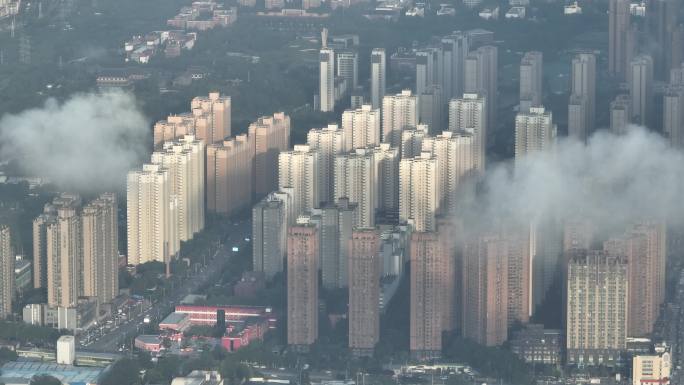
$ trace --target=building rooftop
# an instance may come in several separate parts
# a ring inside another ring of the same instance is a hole
[[[160,337],[156,335],[140,335],[135,338],[136,340],[146,344],[161,344],[161,341],[162,342]]]
[[[189,317],[187,313],[180,313],[174,312],[172,313],[171,313],[160,322],[160,324],[172,324],[176,325],[179,324]]]
[[[54,363],[50,363],[35,361],[19,361],[15,362],[8,362],[0,367],[3,378],[22,379],[30,379],[37,375],[46,374],[54,377],[67,384],[94,384],[105,370],[104,368],[82,367],[77,367],[69,365],[61,365]]]

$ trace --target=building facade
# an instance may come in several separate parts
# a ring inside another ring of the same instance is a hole
[[[318,338],[318,259],[319,249],[317,228],[311,225],[292,226],[288,231],[287,250],[288,269],[287,282],[287,343],[298,350],[306,351]]]

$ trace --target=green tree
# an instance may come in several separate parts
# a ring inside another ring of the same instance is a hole
[[[17,356],[16,352],[13,351],[6,348],[0,348],[0,364],[10,361],[14,361],[16,360],[18,356]]]
[[[116,362],[104,375],[100,382],[100,385],[140,385],[141,381],[139,373],[140,371],[139,363],[131,359],[125,358]]]
[[[37,375],[32,378],[30,382],[30,385],[62,385],[61,381],[54,377],[49,375]]]

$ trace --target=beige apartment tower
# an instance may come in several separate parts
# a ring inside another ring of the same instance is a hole
[[[213,212],[225,215],[231,215],[240,210],[249,207],[252,201],[252,185],[254,157],[254,147],[250,137],[242,134],[207,147],[207,164],[206,189],[207,209]]]
[[[529,108],[529,112],[522,112],[517,114],[515,121],[515,158],[518,159],[530,154],[548,152],[552,150],[555,144],[557,131],[557,127],[553,122],[552,113],[541,106]]]
[[[110,303],[118,294],[119,289],[118,276],[118,236],[117,213],[117,199],[114,193],[106,193],[87,204],[83,209],[81,217],[82,221],[83,253],[82,271],[83,277],[82,285],[83,291],[82,295],[88,297],[96,297],[99,304]]]
[[[370,149],[357,149],[349,154],[339,155],[335,158],[334,179],[334,201],[337,202],[342,198],[346,198],[352,203],[357,204],[357,220],[355,224],[356,227],[368,228],[375,226],[375,211],[378,205],[376,188],[377,188],[376,166],[374,158],[374,152]]]
[[[227,96],[222,96],[217,92],[212,92],[206,97],[195,97],[191,102],[191,107],[193,115],[202,119],[196,122],[195,137],[199,140],[203,140],[206,145],[223,141],[226,138],[231,136],[231,98]]]
[[[178,252],[180,245],[176,227],[177,206],[172,196],[172,183],[169,179],[169,172],[157,164],[144,164],[141,170],[131,171],[127,177],[127,214],[128,264],[136,265],[152,261],[167,263]]]
[[[334,202],[334,173],[335,157],[348,151],[345,133],[337,124],[331,124],[326,127],[319,129],[311,129],[307,135],[307,143],[311,151],[318,152],[318,164],[319,178],[318,191],[320,202]]]
[[[153,128],[153,132],[154,148],[158,148],[163,143],[174,140],[181,137],[194,134],[197,118],[191,113],[184,113],[177,115],[171,115],[167,117],[167,119],[156,122]]]
[[[349,347],[356,356],[372,356],[374,347],[379,340],[380,332],[380,316],[379,312],[380,290],[379,278],[381,273],[380,236],[376,229],[358,229],[353,231],[349,253]]]
[[[474,154],[473,152],[475,167],[478,173],[483,173],[486,165],[486,151],[488,119],[487,114],[487,104],[490,102],[480,94],[466,93],[459,99],[452,99],[449,103],[449,131],[456,132],[462,131],[471,134],[473,138]]]
[[[321,201],[318,189],[320,184],[319,159],[319,153],[315,151],[308,145],[295,145],[293,150],[279,153],[279,189],[283,190],[288,188],[292,188],[293,200],[292,213],[294,218],[311,211],[313,208],[318,207]]]
[[[253,168],[254,180],[253,187],[255,196],[259,198],[270,193],[278,189],[278,154],[282,151],[287,151],[289,147],[291,125],[289,116],[282,112],[278,112],[271,116],[262,117],[250,125],[248,130],[250,139],[254,145],[254,164]]]
[[[381,117],[380,109],[373,109],[370,104],[363,104],[360,108],[353,110],[346,110],[342,115],[342,130],[345,136],[345,149],[352,150],[359,148],[373,147],[380,143]]]
[[[318,237],[318,231],[314,225],[298,225],[290,228],[288,232],[287,247],[287,308],[287,336],[288,344],[301,351],[308,351],[309,346],[315,342],[318,336],[318,256],[319,252]]]
[[[0,228],[0,319],[4,319],[12,314],[12,302],[14,295],[14,267],[15,259],[12,250],[10,228],[3,224]]]
[[[165,142],[161,149],[152,153],[151,164],[156,164],[168,171],[168,176],[171,187],[171,197],[177,204],[176,216],[176,222],[171,224],[177,227],[176,231],[180,241],[187,241],[204,228],[205,218],[204,212],[205,202],[205,144],[190,134],[170,142]]]
[[[81,198],[76,195],[62,194],[59,198],[55,199],[54,204],[56,211],[56,221],[49,225],[46,232],[47,247],[48,305],[54,307],[72,307],[76,305],[81,292],[80,288],[82,283],[81,262],[83,258],[82,225],[80,214],[81,206]]]
[[[56,211],[54,207],[51,203],[47,203],[44,207],[43,213],[34,219],[33,224],[33,288],[46,288],[48,279],[47,274],[47,227],[56,220]]]
[[[400,155],[402,159],[411,158],[418,156],[422,153],[423,143],[424,140],[430,137],[428,125],[423,124],[419,124],[415,127],[406,129],[401,132],[401,139],[399,148],[400,150]]]
[[[400,222],[409,223],[416,232],[428,232],[436,230],[436,221],[435,217],[439,208],[439,193],[440,189],[437,171],[437,160],[428,152],[424,152],[418,157],[401,160],[399,170],[399,216]]]
[[[618,360],[620,351],[624,350],[627,331],[629,296],[628,262],[624,256],[612,256],[602,251],[574,250],[568,264],[567,291],[566,335],[567,363],[574,365],[612,365]]]
[[[384,97],[382,103],[382,141],[386,143],[390,143],[392,147],[399,147],[400,140],[402,131],[408,128],[416,127],[419,121],[418,101],[417,96],[413,94],[410,90],[404,90],[400,93],[395,95],[389,95]]]
[[[440,206],[443,213],[452,213],[455,211],[459,194],[462,190],[463,185],[474,172],[475,168],[474,149],[473,135],[465,132],[458,132],[444,131],[442,134],[424,139],[422,145],[423,150],[430,152],[437,162],[437,178],[439,181],[439,192]]]

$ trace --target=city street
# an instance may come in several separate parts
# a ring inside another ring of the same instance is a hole
[[[251,237],[251,219],[234,221],[230,232],[224,239],[222,243],[212,256],[206,260],[206,266],[195,272],[191,272],[188,278],[183,281],[181,286],[176,287],[161,300],[146,308],[142,305],[133,306],[127,319],[114,326],[108,331],[98,328],[96,330],[103,330],[104,334],[88,346],[82,347],[86,350],[106,352],[118,352],[123,345],[126,350],[131,348],[131,338],[138,334],[144,326],[144,320],[147,316],[154,322],[158,322],[169,314],[182,299],[189,294],[195,293],[204,285],[216,282],[220,277],[233,252],[233,246],[241,249],[250,245],[246,239]]]

